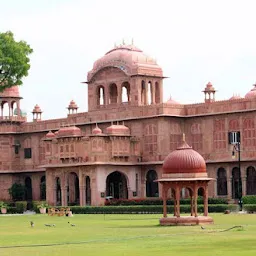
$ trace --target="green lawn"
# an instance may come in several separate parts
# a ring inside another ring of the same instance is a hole
[[[103,255],[109,255],[113,256],[118,255],[148,255],[176,255],[180,256],[187,255],[224,255],[256,255],[256,215],[236,214],[211,214],[216,224],[207,226],[205,230],[201,230],[200,226],[182,227],[163,227],[159,226],[159,215],[76,215],[72,218],[64,217],[52,217],[36,214],[38,215],[6,216],[0,216],[0,256],[11,255],[52,255],[86,255],[90,256]],[[237,228],[227,231],[223,231],[236,225],[242,225],[244,228]],[[31,228],[29,223],[31,220],[35,222],[35,227]],[[43,224],[55,224],[55,227],[47,227]],[[76,224],[73,228],[68,222]],[[11,248],[2,248],[7,246]]]

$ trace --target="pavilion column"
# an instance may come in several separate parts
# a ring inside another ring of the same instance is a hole
[[[163,217],[167,218],[165,217],[167,217],[167,204],[166,199],[167,201],[167,191],[165,183],[163,183],[162,193],[163,199]]]
[[[191,216],[194,216],[194,201],[193,194],[191,190],[189,190],[190,200],[191,214]]]
[[[193,193],[194,195],[194,212],[196,218],[198,216],[197,211],[197,199],[198,195],[197,190],[197,186],[195,186],[194,189]]]
[[[171,196],[173,196],[174,206],[174,216],[177,216],[177,204],[176,195],[176,191],[175,190],[171,190],[173,191],[173,195]]]
[[[208,216],[208,184],[206,184],[204,188],[204,216]]]
[[[176,204],[177,210],[176,208],[177,214],[177,215],[175,216],[180,217],[180,189],[179,185],[176,189],[176,193],[175,191],[176,197]]]

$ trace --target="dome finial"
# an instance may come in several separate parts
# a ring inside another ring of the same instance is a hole
[[[125,45],[125,41],[123,37],[122,44]]]
[[[131,44],[134,45],[134,39],[132,37],[132,40]]]

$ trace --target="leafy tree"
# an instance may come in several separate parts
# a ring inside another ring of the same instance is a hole
[[[30,47],[25,41],[21,41],[17,42],[14,40],[14,36],[12,32],[8,31],[4,33],[0,33],[0,92],[6,89],[15,85],[22,85],[22,78],[28,75],[28,71],[30,67],[28,55],[34,51]]]
[[[26,189],[24,185],[16,183],[14,183],[8,190],[9,193],[13,200],[16,201],[24,200],[25,195],[26,191]]]

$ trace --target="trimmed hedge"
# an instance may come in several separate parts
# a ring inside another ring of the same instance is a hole
[[[137,205],[133,206],[96,206],[98,207],[89,206],[85,207],[75,206],[70,207],[71,211],[76,214],[141,214],[162,213],[163,211],[163,206],[161,205],[152,205],[146,206]],[[220,204],[216,205],[209,205],[208,209],[210,213],[211,212],[224,212],[225,210],[238,211],[238,207],[239,206],[230,204],[230,205],[223,204]],[[181,214],[182,213],[190,213],[190,205],[180,205]],[[174,206],[168,204],[167,209],[168,213],[173,213],[174,211]],[[198,205],[198,212],[201,213],[203,212],[203,205]]]
[[[91,206],[82,207],[78,206],[70,206],[71,211],[75,214],[142,214],[163,213],[163,205],[150,205],[148,206],[99,206],[95,207]],[[228,204],[230,205],[222,204],[217,205],[209,205],[208,208],[209,212],[223,212],[226,210],[234,211],[238,211],[238,205],[234,204]],[[20,208],[8,206],[7,209],[7,213],[11,214],[18,213],[22,213],[24,212],[20,206]],[[180,205],[181,213],[190,213],[190,205]],[[174,211],[174,206],[168,204],[167,208],[168,214],[172,214]],[[198,205],[198,213],[203,213],[203,205]],[[244,209],[248,210],[246,209],[247,205],[245,205]],[[54,207],[59,209],[63,207],[61,207]],[[254,205],[249,205],[250,207]],[[254,207],[256,208],[256,204]]]
[[[244,204],[243,207],[243,209],[249,213],[255,213],[256,211],[256,204]]]
[[[243,204],[256,204],[256,195],[246,195],[248,196],[243,196],[242,199]]]
[[[150,199],[146,199],[141,198],[137,199],[116,199],[106,200],[105,205],[112,206],[116,206],[121,205],[125,206],[134,205],[163,205],[163,200],[160,198]],[[228,204],[228,200],[223,198],[209,198],[208,200],[208,204]],[[189,205],[190,203],[190,198],[186,198],[188,199],[181,199],[180,202],[181,205]],[[198,197],[197,203],[199,204],[203,204],[203,199],[202,197]],[[174,205],[174,204],[173,200],[169,199],[171,200],[167,200],[167,205]]]
[[[15,202],[15,206],[17,209],[18,214],[19,213],[24,213],[22,212],[26,211],[27,207],[27,201],[17,201]]]

